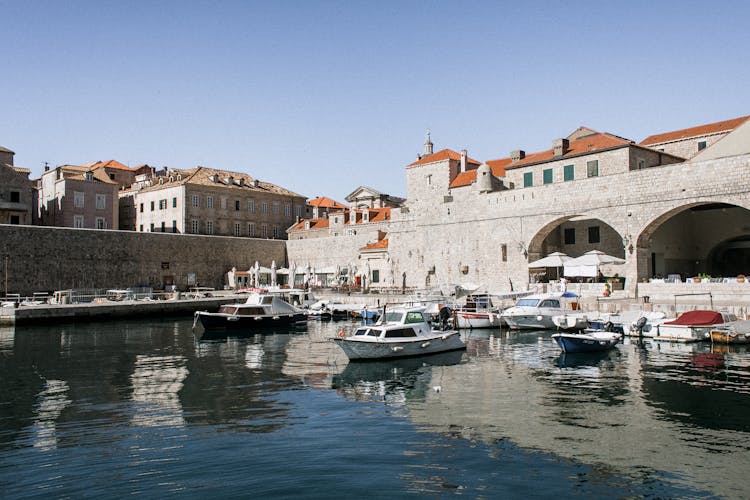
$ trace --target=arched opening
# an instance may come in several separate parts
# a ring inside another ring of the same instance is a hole
[[[659,217],[641,233],[638,239],[638,248],[645,265],[639,265],[639,277],[660,278],[684,278],[701,276],[720,277],[732,277],[750,273],[750,210],[734,205],[723,203],[704,203],[679,207]]]
[[[577,215],[557,219],[543,226],[529,242],[528,251],[528,261],[532,262],[555,252],[561,252],[570,257],[578,257],[592,250],[598,250],[606,254],[624,259],[626,243],[620,233],[607,223],[599,219]],[[550,270],[543,271],[535,270],[534,275],[530,276],[534,281],[549,281],[558,277],[556,272],[550,275]],[[619,275],[623,270],[621,265],[604,265],[601,272],[606,276]]]

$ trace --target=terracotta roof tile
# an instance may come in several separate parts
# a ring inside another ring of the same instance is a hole
[[[391,212],[391,207],[385,207],[378,209],[370,209],[370,214],[369,218],[370,222],[380,222],[390,220]]]
[[[549,149],[541,152],[526,154],[525,158],[514,163],[510,162],[510,158],[505,158],[498,160],[489,160],[488,164],[500,164],[497,162],[505,162],[504,165],[505,170],[509,170],[522,167],[529,165],[573,157],[598,151],[628,146],[634,144],[632,141],[607,133],[597,133],[595,134],[586,136],[579,139],[570,141],[567,152],[561,157],[554,157],[554,149]]]
[[[344,209],[348,207],[330,198],[324,197],[318,197],[308,202],[308,205],[315,206],[323,208],[339,208]]]
[[[386,238],[383,239],[378,241],[374,243],[369,244],[361,248],[361,250],[372,250],[387,249],[389,246],[389,240]]]
[[[447,160],[453,160],[460,161],[461,157],[461,154],[449,149],[444,149],[431,155],[426,156],[408,165],[408,166],[412,166]],[[469,157],[467,157],[467,164],[480,165],[480,162]]]
[[[329,227],[330,223],[329,219],[325,218],[320,218],[316,219],[306,219],[302,220],[289,228],[289,232],[303,230],[305,230],[306,222],[310,222],[310,230],[317,229],[324,229]]]
[[[476,180],[477,174],[477,170],[470,170],[468,171],[459,173],[451,183],[450,188],[460,187],[470,185]],[[498,177],[504,177],[505,175],[506,166],[511,164],[510,158],[503,158],[505,159],[491,160],[486,162],[490,167],[493,176]]]
[[[721,132],[727,132],[732,130],[746,122],[750,117],[750,115],[733,119],[693,127],[670,132],[652,135],[643,140],[640,145],[650,145],[686,139],[688,138],[713,134]]]

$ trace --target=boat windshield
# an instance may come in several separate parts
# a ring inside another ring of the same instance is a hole
[[[378,337],[381,333],[381,331],[376,329],[366,328],[360,328],[355,331],[354,335],[357,336],[373,336]]]
[[[385,313],[384,322],[394,322],[401,323],[404,312],[391,312],[389,311]]]
[[[539,301],[538,299],[527,298],[523,298],[525,299],[520,299],[516,304],[516,306],[523,307],[521,306],[531,307],[536,307]]]

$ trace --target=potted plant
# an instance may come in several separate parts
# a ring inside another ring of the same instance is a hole
[[[743,274],[739,274],[737,278],[737,282],[740,283],[744,283],[745,281],[745,275]]]

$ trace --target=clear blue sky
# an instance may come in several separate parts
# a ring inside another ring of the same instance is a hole
[[[552,141],[583,125],[639,141],[647,135],[750,114],[750,1],[548,1],[544,2],[272,1],[0,1],[0,52],[3,68],[0,83],[0,145],[16,151],[16,163],[39,175],[43,165],[76,164],[113,158],[127,164],[189,168],[200,165],[245,172],[309,197],[328,196],[341,200],[361,184],[395,195],[405,195],[405,166],[421,152],[426,128],[431,129],[435,148],[467,149],[470,156],[480,161],[503,157],[516,148],[531,152],[549,148]]]

